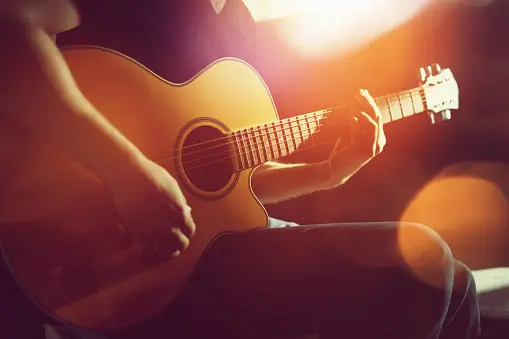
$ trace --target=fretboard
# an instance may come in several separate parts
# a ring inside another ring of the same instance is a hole
[[[375,99],[380,111],[384,123],[388,123],[418,114],[426,111],[427,108],[422,87],[412,89],[388,95],[377,97]]]
[[[336,112],[341,113],[342,109],[326,109],[265,124],[250,127],[232,132],[231,136],[235,145],[234,150],[238,165],[238,169],[242,170],[255,167],[269,161],[273,161],[282,158],[302,149],[301,144],[311,136],[323,122],[328,115]],[[375,100],[380,110],[384,124],[425,112],[427,108],[422,87],[384,96],[376,97]],[[311,141],[305,144],[306,148],[315,146]]]

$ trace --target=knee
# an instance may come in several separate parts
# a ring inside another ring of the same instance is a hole
[[[455,260],[454,263],[454,276],[453,293],[465,294],[466,293],[475,296],[477,295],[475,280],[471,270],[464,264],[462,262]]]
[[[454,260],[450,248],[437,232],[426,226],[415,223],[404,223],[399,227],[398,236],[398,248],[405,265],[413,275],[429,284],[435,285],[437,287],[443,288],[451,285],[454,277]]]

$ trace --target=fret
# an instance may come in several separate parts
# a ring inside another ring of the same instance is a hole
[[[270,152],[270,158],[271,160],[275,160],[279,157],[276,154],[276,150],[274,149],[274,145],[272,140],[273,136],[268,124],[266,124],[263,126],[264,144],[268,144],[268,148]]]
[[[283,134],[287,151],[287,155],[294,152],[294,147],[292,134],[290,129],[290,125],[287,122],[289,121],[286,119],[281,121],[283,130]]]
[[[285,154],[284,150],[283,149],[284,142],[282,142],[279,129],[279,122],[273,122],[273,128],[275,136],[275,139],[274,139],[277,149],[279,153],[279,157],[283,157]]]
[[[317,129],[319,126],[319,121],[320,121],[318,117],[317,116],[317,112],[313,112],[312,115],[312,119],[311,123],[312,125],[313,131]]]
[[[309,114],[308,117],[307,121],[309,126],[309,136],[313,132],[318,128],[318,121],[316,117],[316,113],[311,113],[309,117]]]
[[[253,146],[254,150],[253,152],[255,160],[255,165],[258,165],[264,162],[261,155],[259,141],[258,143],[256,132],[255,130],[253,127],[249,128],[250,140],[250,144]]]
[[[408,91],[403,91],[405,92],[400,92],[399,91],[398,96],[402,109],[403,117],[407,117],[411,116],[415,114],[415,112],[411,103],[411,96],[410,96]]]
[[[428,109],[427,108],[423,100],[423,98],[421,94],[421,88],[416,88],[418,89],[414,89],[410,90],[411,94],[412,101],[414,105],[416,113],[420,113],[424,112]]]
[[[412,91],[410,90],[408,91],[407,91],[409,95],[409,99],[411,104],[412,110],[414,114],[417,114],[418,112],[416,108],[412,94]]]
[[[269,161],[269,155],[268,157],[266,146],[263,137],[263,133],[261,129],[261,126],[259,126],[252,128],[256,131],[258,142],[259,148],[258,146],[259,151],[261,150],[260,154],[262,159],[262,163]]]
[[[251,160],[250,166],[256,166],[257,164],[256,153],[255,155],[254,149],[251,138],[247,129],[244,129],[244,141],[247,147],[248,151],[248,153],[247,153]]]
[[[401,97],[401,93],[398,92],[397,94],[397,98],[396,99],[399,105],[399,107],[401,111],[402,116],[405,117],[405,112],[403,100],[405,99]]]
[[[237,132],[237,137],[236,137],[241,147],[241,155],[245,160],[245,162],[247,165],[246,169],[251,167],[251,161],[249,156],[249,152],[242,130],[241,130]]]
[[[297,126],[300,139],[300,143],[304,143],[305,139],[306,140],[303,133],[303,124],[305,124],[305,116],[302,116],[297,118],[298,123]]]
[[[250,127],[249,130],[249,134],[251,137],[251,143],[253,146],[256,159],[256,163],[254,164],[258,165],[262,163],[263,161],[260,151],[260,144],[257,137],[255,129],[252,127]]]
[[[264,130],[264,126],[266,129],[266,125],[259,125],[258,127],[259,135],[261,140],[262,148],[266,161],[270,161],[274,159],[271,150],[270,143],[267,143],[268,139],[268,133]]]
[[[383,97],[379,97],[375,99],[376,102],[379,108],[380,113],[382,117],[383,122],[386,123],[392,122],[392,117],[390,108],[389,103],[386,97],[384,95]]]
[[[292,153],[296,151],[298,146],[298,144],[296,138],[296,130],[294,130],[294,118],[290,118],[288,119],[287,120],[287,126],[288,133],[287,133],[290,137],[291,151]]]
[[[283,120],[281,121],[280,121],[277,127],[278,137],[279,135],[279,141],[282,151],[282,156],[287,156],[290,152],[289,144],[287,138],[286,131],[286,127],[284,124],[284,120]]]
[[[401,101],[404,107],[406,107],[406,112],[407,113],[403,112],[403,115],[405,118],[413,115],[417,112],[415,112],[414,104],[412,101],[412,96],[410,95],[410,91],[403,91],[405,92],[400,92],[401,94]]]
[[[392,106],[391,108],[390,98],[386,95],[385,97],[384,95],[384,100],[387,106],[385,107],[387,107],[390,119],[389,121],[391,122],[395,120],[392,111]]]
[[[239,162],[239,168],[242,169],[249,168],[245,166],[247,165],[245,162],[243,156],[242,147],[239,140],[238,141],[237,132],[232,133],[232,135],[234,143],[235,147],[236,147],[237,159]]]
[[[279,148],[278,141],[275,129],[275,122],[272,122],[271,124],[266,127],[269,134],[269,141],[271,145],[271,149],[274,155],[274,159],[278,159],[280,156],[280,152]]]
[[[294,146],[294,149],[297,150],[299,146],[302,142],[299,132],[299,127],[298,129],[299,124],[298,117],[293,117],[295,118],[290,118],[289,121],[290,129]]]
[[[288,155],[288,150],[285,139],[284,134],[283,128],[281,124],[281,120],[275,125],[275,129],[277,137],[277,142],[280,152],[280,156],[283,157],[287,155]]]
[[[311,139],[313,129],[312,131],[312,129],[309,120],[308,114],[307,114],[303,116],[305,117],[304,118],[305,128],[307,133],[306,135],[306,139],[309,138]]]
[[[403,117],[403,113],[401,110],[400,105],[400,101],[398,97],[394,95],[388,97],[389,105],[389,106],[391,110],[391,114],[393,121],[402,119]]]

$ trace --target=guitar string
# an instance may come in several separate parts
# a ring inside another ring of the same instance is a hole
[[[267,138],[259,142],[258,141],[254,143],[250,142],[248,143],[244,142],[244,146],[240,145],[240,143],[234,142],[225,143],[220,145],[207,148],[208,150],[226,145],[236,144],[239,146],[239,151],[237,156],[222,158],[212,162],[213,163],[244,155],[256,155],[256,151],[261,154],[260,150],[265,150],[266,154],[270,147],[274,148],[272,141],[277,140],[276,145],[278,149],[282,149],[278,146],[284,145],[287,148],[286,144],[292,141],[296,145],[295,141],[304,138],[301,136],[296,137],[286,134],[280,136],[280,137],[273,133],[277,138]],[[232,154],[231,150],[227,150],[221,152],[188,161],[185,161],[178,165],[182,167],[190,163],[196,162],[208,158],[223,154]],[[317,125],[307,128],[300,128],[299,135],[302,132],[312,132],[306,135],[306,137],[311,136],[314,132],[315,129],[323,125],[324,124],[315,124]],[[160,163],[172,160],[177,158],[180,156],[175,156],[155,161]],[[272,145],[267,146],[264,141],[270,141]],[[201,152],[199,151],[185,154],[185,156]],[[287,130],[293,128],[290,126],[282,130]],[[259,134],[255,136],[265,136],[268,134]],[[246,156],[246,162],[251,162]],[[243,153],[242,152],[241,148],[247,151]],[[242,141],[250,140],[249,137]],[[262,148],[257,146],[264,144]],[[293,152],[285,151],[289,154]],[[204,166],[208,165],[209,163],[205,163]],[[257,149],[253,149],[255,145]],[[253,160],[256,157],[252,156]]]
[[[233,159],[247,154],[251,155],[256,155],[255,150],[251,149],[244,153],[239,153],[238,157],[237,155],[219,159],[206,163],[196,166],[184,169],[187,172],[192,171],[209,165],[226,160]],[[318,146],[333,142],[333,140],[329,140],[314,144],[299,150],[298,151],[296,147],[293,152],[287,152],[294,154],[302,152]],[[255,164],[251,165],[251,161],[245,161],[248,162],[248,167],[242,168],[238,168],[235,172],[239,171],[257,166],[262,164],[267,161],[261,161],[260,150],[258,147],[258,157],[261,162],[253,161]],[[351,146],[351,144],[349,144],[339,151],[344,150]],[[176,167],[183,167],[186,163],[183,162]],[[294,141],[303,138],[292,138],[289,140]],[[276,145],[286,144],[289,142],[285,141]],[[265,151],[267,154],[267,149],[270,149],[270,147],[265,146]],[[314,133],[310,133],[306,136],[312,137]],[[242,167],[243,165],[242,158],[241,159],[240,163]],[[309,128],[308,131],[316,129],[314,128]],[[253,156],[253,160],[257,158]],[[194,162],[193,160],[189,162]]]
[[[376,100],[382,100],[383,97],[387,101],[388,109],[396,105],[401,108],[401,103],[402,99],[406,99],[405,100],[414,96],[414,94],[419,94],[419,99],[420,97],[422,103],[426,104],[426,98],[422,96],[424,89],[420,88],[421,89],[416,89],[400,92],[398,98],[393,97],[399,94],[391,94],[384,96],[373,98]],[[352,106],[352,104],[344,104],[346,105],[335,106],[316,111],[303,114],[301,118],[296,117],[295,122],[304,120],[306,115],[315,115],[321,112],[330,113],[334,113],[331,111]],[[227,137],[221,137],[209,140],[177,149],[172,151],[201,146],[205,144],[214,142],[216,141],[230,139],[228,135]],[[289,118],[278,121],[278,122],[282,123],[287,119],[290,123],[292,118]],[[253,127],[248,127],[244,130],[255,127],[256,126],[251,126]],[[204,151],[209,149],[202,149],[198,152]],[[241,132],[240,131],[236,131],[231,133]],[[214,147],[223,146],[221,145],[217,145]],[[395,104],[396,100],[398,103]],[[391,103],[391,98],[393,99]]]
[[[268,147],[265,143],[262,148],[258,147],[254,148],[253,146],[257,145],[261,145],[263,143],[250,144],[249,150],[247,147],[242,147],[242,151],[239,147],[239,151],[236,156],[229,157],[218,159],[212,162],[213,163],[218,161],[227,160],[231,158],[235,158],[243,156],[246,156],[246,163],[257,162],[256,158],[261,158],[261,156],[266,157],[266,156],[260,154],[263,149],[267,154],[269,153],[274,154],[273,149],[277,149],[277,153],[293,153],[289,150],[290,148],[290,143],[295,149],[301,144],[300,140],[306,139],[314,134],[311,131],[318,127],[322,126],[324,124],[311,128],[301,129],[302,133],[302,137],[295,137],[287,138],[282,141],[281,138],[275,138],[271,140],[277,140],[277,143],[272,143]],[[232,151],[224,151],[196,159],[194,159],[180,163],[179,166],[182,167],[191,163],[201,161],[207,158],[214,157],[223,154],[232,154]],[[248,155],[252,156],[253,160],[249,159],[248,161]],[[281,150],[281,145],[284,145],[285,150]],[[298,141],[299,145],[296,145]],[[210,164],[210,163],[206,163],[206,165]]]
[[[238,156],[250,154],[248,155],[256,155],[255,150],[247,150],[247,152],[236,155],[218,159],[192,167],[184,169],[187,172],[192,171],[206,166],[226,160],[233,159],[237,158]],[[332,140],[327,141],[323,142],[306,147],[304,149],[298,150],[295,147],[294,151],[288,151],[286,152],[294,154],[305,150],[331,142]],[[257,159],[253,156],[253,161],[249,160],[248,163],[248,167],[244,168],[240,168],[235,171],[238,171],[260,165],[267,161],[262,161],[259,164]],[[185,163],[181,163],[175,167],[184,168]],[[258,149],[258,157],[261,161],[260,150]],[[283,142],[276,145],[287,144],[287,142]],[[291,141],[297,140],[296,138],[292,138]],[[307,135],[312,137],[313,133]],[[241,160],[241,166],[243,166],[242,158]],[[265,147],[266,152],[269,147]],[[349,144],[345,149],[350,146]],[[189,162],[194,162],[193,160]],[[248,159],[246,156],[246,160]],[[255,163],[252,165],[251,163]]]
[[[204,164],[203,164],[186,169],[185,170],[186,172],[195,170],[209,165],[215,163],[232,158],[236,158],[234,157],[227,157],[229,158],[221,159]],[[310,149],[319,146],[332,142],[332,140],[328,140],[323,142],[317,143],[303,149],[297,150],[291,153],[294,154],[299,153]],[[250,168],[263,164],[265,162],[261,162],[250,166],[245,168],[238,168],[238,169],[234,171],[236,172]]]
[[[265,142],[271,142],[277,140],[286,139],[286,142],[298,140],[302,137],[294,137],[288,138],[289,135],[285,133],[278,136],[279,133],[289,130],[294,134],[293,130],[298,129],[298,133],[314,130],[323,125],[313,121],[305,121],[306,125],[313,125],[312,127],[302,128],[302,124],[295,126],[283,126],[279,120],[279,125],[275,125],[278,122],[268,123],[274,126],[270,128],[275,128],[277,129],[267,132],[257,133],[254,127],[249,128],[234,132],[235,133],[240,133],[241,138],[235,138],[235,141],[230,141],[217,145],[201,149],[197,151],[186,153],[185,156],[188,156],[202,152],[229,145],[236,144],[241,148],[253,148],[255,145],[258,151],[259,149],[258,145],[263,145],[266,150]],[[211,141],[232,140],[233,136],[231,135],[227,137],[222,137],[211,140],[193,145],[188,146],[172,150],[175,151],[182,150],[190,147],[191,146],[200,146]],[[190,162],[198,161],[224,153],[231,153],[228,151],[223,151],[221,152],[206,156],[186,162],[183,162],[182,165],[186,165]],[[323,120],[326,116],[333,112],[326,112],[314,115],[312,120]],[[160,163],[169,161],[177,158],[180,156],[174,156],[156,160],[155,162]],[[289,122],[289,124],[293,122],[301,122],[309,118],[305,117],[303,118],[299,118]],[[243,132],[249,135],[250,131],[256,132],[252,135],[245,137]],[[276,145],[280,145],[286,143],[284,141]],[[253,138],[255,138],[256,142],[252,143]],[[275,135],[274,139],[270,134]],[[239,144],[244,143],[244,146]],[[257,137],[260,141],[256,140]]]
[[[256,156],[256,150],[247,150],[247,151],[238,155],[231,156],[218,159],[187,168],[184,168],[184,163],[178,165],[177,167],[184,169],[186,172],[191,171],[220,162],[227,160],[232,159],[240,158],[240,167],[236,171],[254,167],[262,164],[268,161],[277,160],[275,159],[267,159],[267,161],[262,161],[260,154],[260,150],[258,150],[258,154],[259,162]],[[303,149],[298,149],[298,146],[294,148],[293,152],[289,151],[289,147],[285,147],[287,150],[285,155],[298,153],[316,146],[327,143],[332,142],[332,139],[324,142],[316,144],[313,144]],[[242,161],[242,156],[245,156],[245,160],[249,159],[249,161]],[[280,146],[287,143],[284,142],[281,143],[276,144]],[[280,155],[285,152],[277,151]],[[242,164],[247,163],[247,168]],[[252,159],[247,157],[252,155]],[[311,132],[308,136],[312,136]],[[296,139],[292,139],[293,142]],[[267,152],[267,147],[265,149]]]

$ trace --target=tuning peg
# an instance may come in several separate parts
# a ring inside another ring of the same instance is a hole
[[[427,73],[431,76],[440,74],[441,70],[441,68],[439,64],[437,63],[435,63],[429,66],[428,67]]]
[[[442,121],[451,120],[452,118],[451,110],[446,110],[441,113],[442,119]]]
[[[445,110],[438,113],[431,113],[429,117],[430,117],[431,121],[432,124],[436,124],[441,122],[451,120],[452,116],[451,111],[449,110]]]
[[[428,75],[425,68],[423,67],[422,66],[419,70],[419,74],[421,82],[423,82],[427,79]]]

